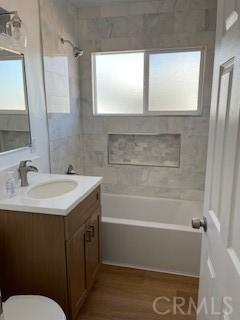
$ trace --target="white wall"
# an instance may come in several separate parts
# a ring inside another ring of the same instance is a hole
[[[32,138],[36,147],[34,151],[28,148],[3,154],[0,154],[0,171],[6,168],[17,165],[21,160],[28,159],[33,159],[41,171],[45,172],[49,172],[48,134],[47,127],[46,112],[44,92],[43,79],[42,63],[40,39],[40,32],[39,13],[38,0],[0,0],[0,7],[10,11],[17,10],[22,20],[26,24],[28,39],[28,46],[24,51],[25,57],[27,78],[28,94]],[[9,43],[0,36],[0,47],[11,48]]]

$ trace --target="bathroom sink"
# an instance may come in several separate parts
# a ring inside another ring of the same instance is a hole
[[[57,181],[53,181],[40,184],[35,186],[29,190],[27,194],[30,198],[39,199],[47,199],[61,196],[74,190],[77,186],[78,185],[76,181],[70,180],[55,180]]]

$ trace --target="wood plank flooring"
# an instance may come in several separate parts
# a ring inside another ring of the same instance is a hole
[[[96,282],[86,302],[81,311],[77,320],[157,320],[161,319],[166,320],[195,320],[196,318],[193,310],[190,314],[183,314],[178,310],[177,314],[173,314],[173,297],[183,297],[187,302],[182,309],[186,313],[188,309],[188,302],[191,297],[196,303],[198,288],[198,279],[194,278],[154,272],[103,265],[101,269]],[[160,315],[154,312],[153,307],[153,301],[160,296],[166,296],[170,301],[161,300],[157,305],[157,309],[161,311],[171,310],[169,314],[165,315]]]

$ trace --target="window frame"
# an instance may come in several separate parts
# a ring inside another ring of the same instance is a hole
[[[116,116],[120,116],[124,117],[129,116],[133,116],[138,117],[147,116],[201,116],[203,109],[203,100],[204,86],[205,70],[207,46],[198,46],[194,47],[182,47],[162,49],[129,50],[119,51],[97,52],[91,53],[91,65],[92,87],[93,116],[105,116],[109,117]],[[152,54],[184,52],[194,52],[198,50],[201,54],[200,61],[199,84],[198,93],[198,106],[197,110],[167,111],[169,110],[159,111],[150,111],[149,108],[149,67],[149,56]],[[102,55],[115,54],[123,54],[126,53],[144,53],[144,61],[143,92],[143,113],[98,113],[97,108],[97,90],[96,63],[96,56]]]

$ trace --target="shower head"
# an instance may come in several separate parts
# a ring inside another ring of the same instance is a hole
[[[78,47],[74,47],[73,50],[74,57],[77,58],[81,57],[84,53],[83,50],[79,49]]]
[[[73,54],[75,58],[78,58],[84,54],[84,51],[77,47],[69,40],[61,38],[61,43],[63,44],[67,43],[71,46],[73,50]]]

